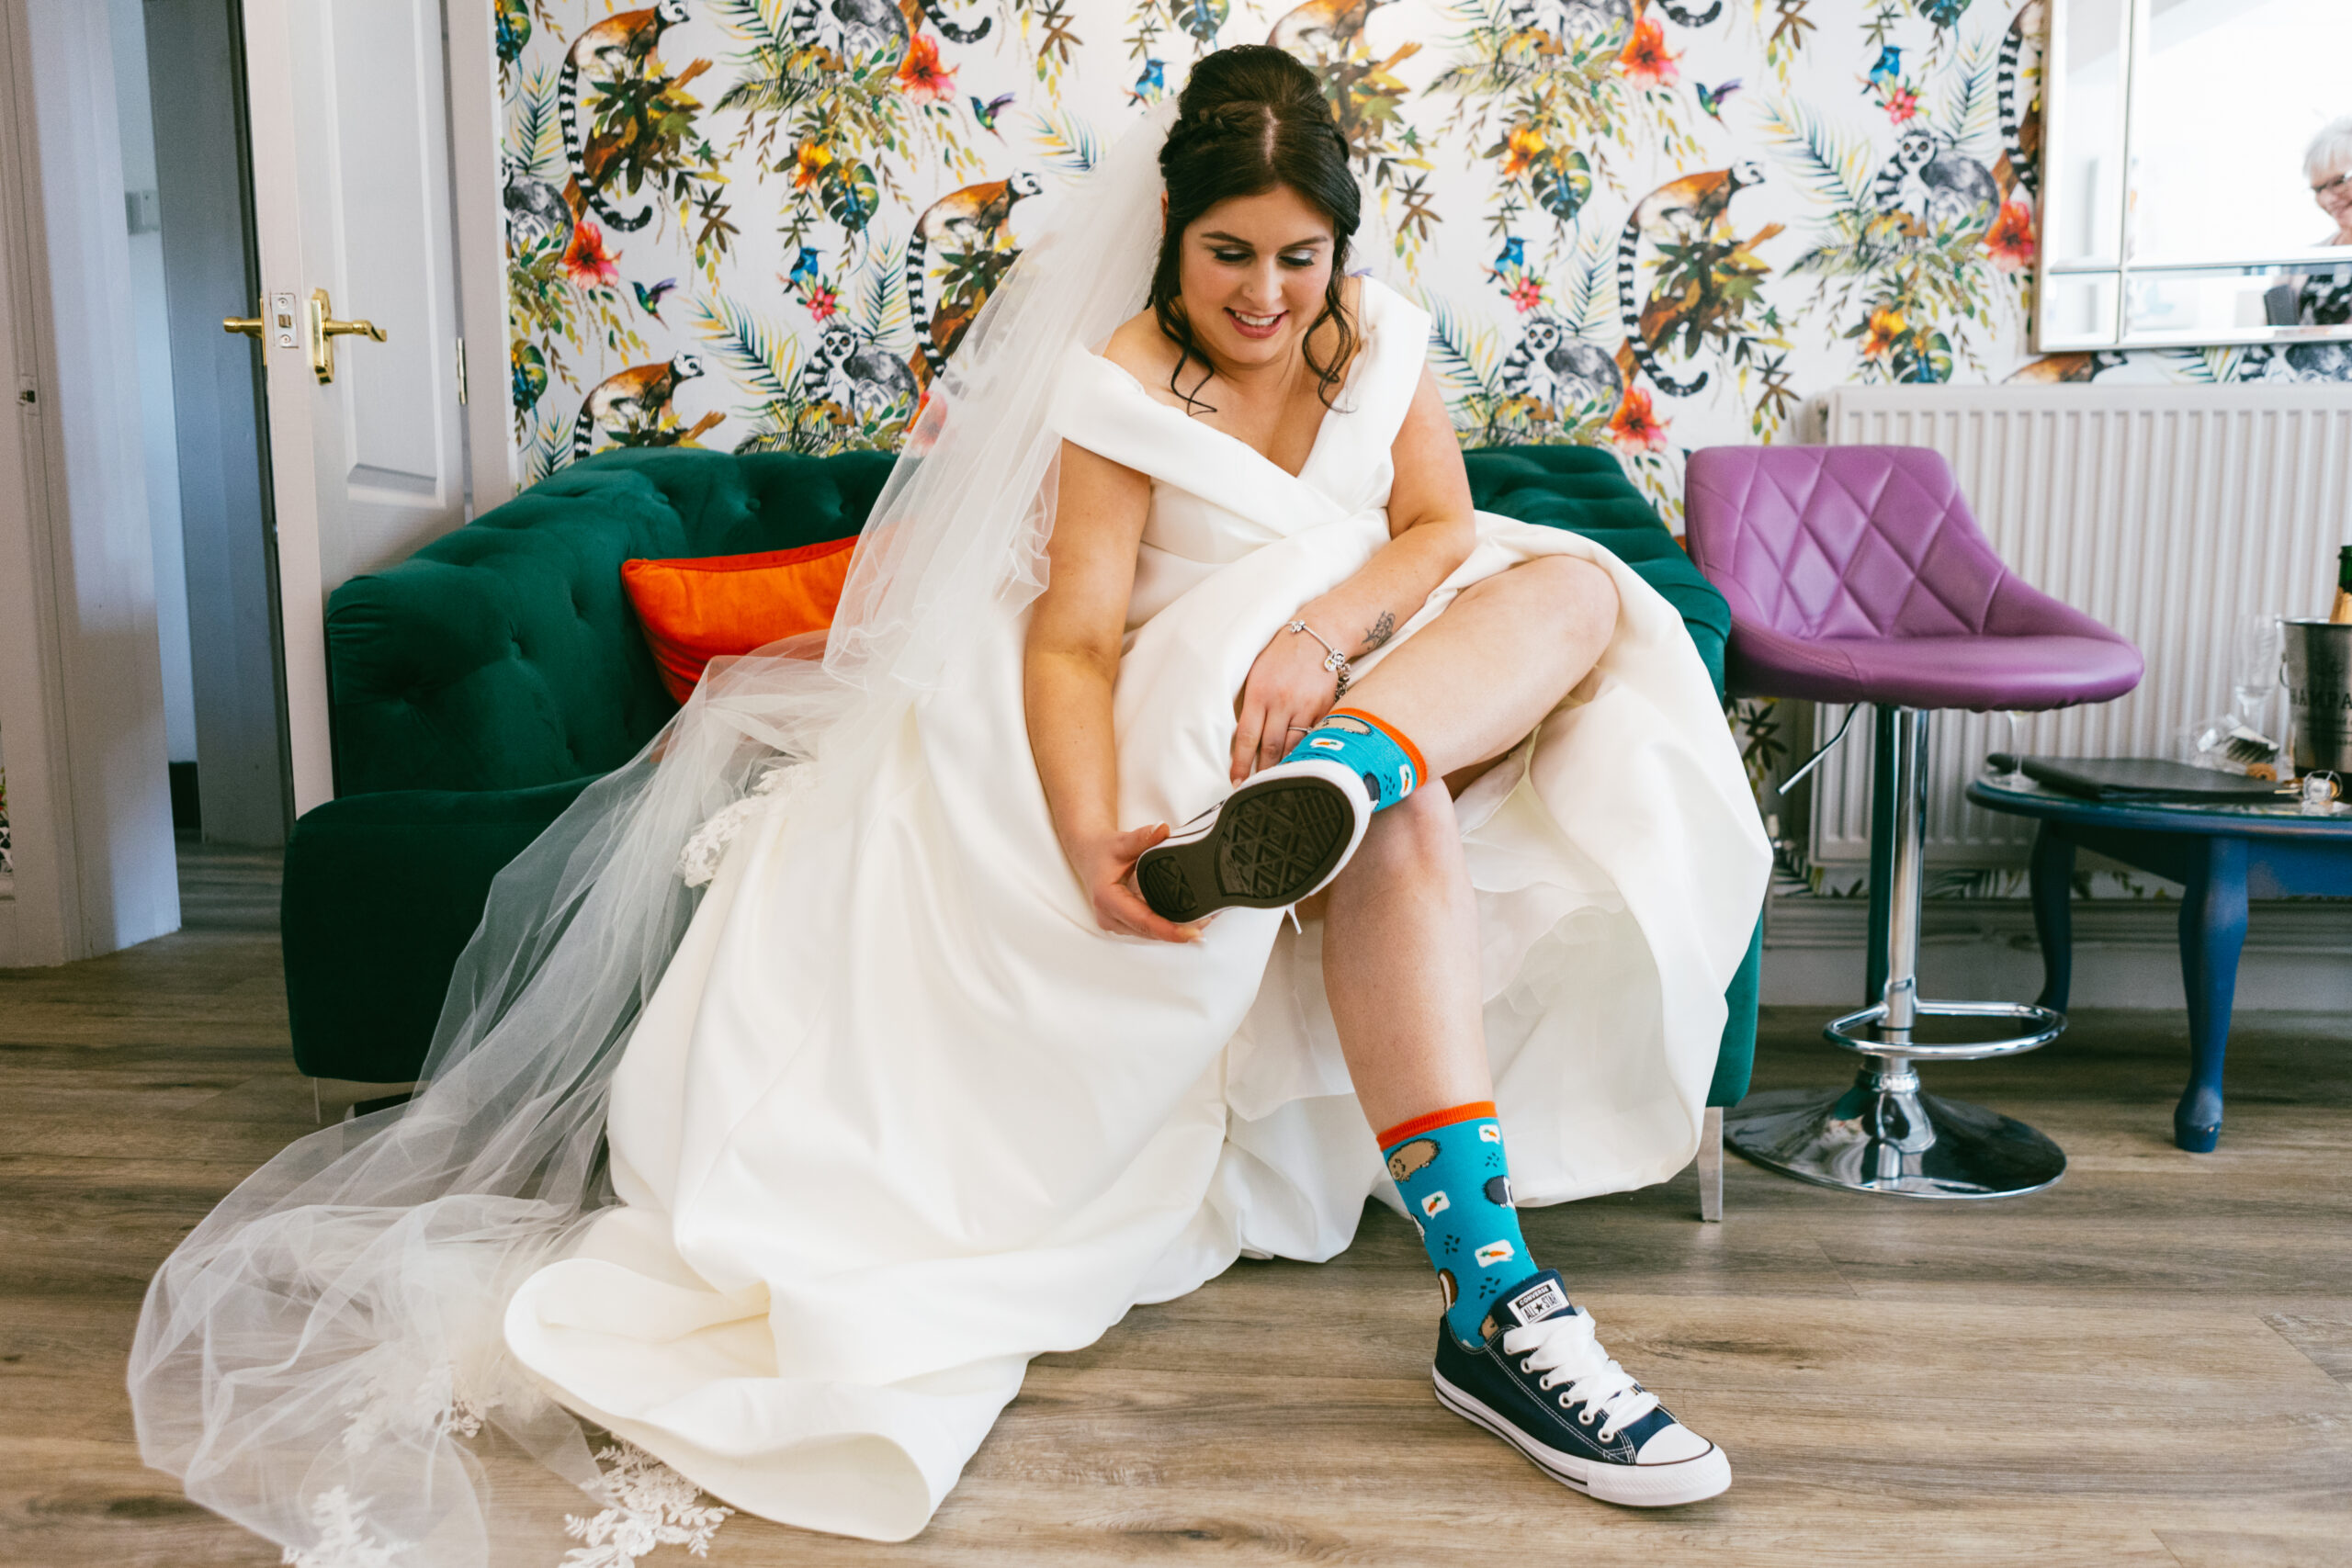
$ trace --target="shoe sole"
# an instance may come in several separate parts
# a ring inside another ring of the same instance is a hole
[[[1432,1376],[1438,1399],[1450,1410],[1510,1443],[1544,1472],[1569,1486],[1602,1501],[1630,1507],[1666,1507],[1698,1502],[1718,1495],[1729,1487],[1731,1477],[1727,1456],[1712,1443],[1705,1453],[1685,1460],[1657,1465],[1623,1465],[1580,1459],[1535,1441],[1477,1398],[1456,1386],[1433,1370]]]
[[[1321,886],[1336,872],[1356,839],[1356,807],[1338,783],[1309,775],[1289,775],[1245,784],[1215,809],[1210,819],[1147,851],[1136,865],[1137,885],[1148,905],[1164,919],[1181,922],[1195,920],[1224,907],[1278,908],[1295,904]]]

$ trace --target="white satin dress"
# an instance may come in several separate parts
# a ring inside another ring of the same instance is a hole
[[[888,1540],[921,1531],[1038,1353],[1085,1347],[1136,1305],[1187,1293],[1245,1253],[1324,1260],[1350,1244],[1367,1194],[1395,1199],[1351,1089],[1321,985],[1319,923],[1295,932],[1278,911],[1229,910],[1189,947],[1103,934],[1058,847],[1024,735],[1022,613],[1004,613],[944,686],[914,707],[851,827],[797,832],[787,795],[738,833],[613,1080],[608,1138],[619,1205],[514,1296],[504,1324],[509,1347],[562,1404],[640,1445],[727,1503],[796,1526]],[[1476,550],[1380,654],[1403,645],[1468,584],[1538,555],[1571,554],[1608,569],[1623,600],[1618,630],[1591,676],[1456,805],[1481,920],[1487,1035],[1521,1203],[1549,1203],[1661,1181],[1692,1158],[1732,974],[1744,954],[1765,886],[1769,853],[1728,728],[1677,612],[1604,548],[1572,534],[1480,513]],[[1151,477],[1151,499],[1114,696],[1123,823],[1182,822],[1224,795],[1236,696],[1255,657],[1301,604],[1355,573],[1385,541],[1391,449],[1423,365],[1429,317],[1370,278],[1360,308],[1366,345],[1298,477],[1152,395],[1108,359],[1072,349],[1050,415],[1059,434]]]

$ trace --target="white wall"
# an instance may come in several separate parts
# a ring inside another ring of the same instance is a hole
[[[133,944],[178,927],[152,545],[139,411],[137,344],[121,303],[131,291],[107,10],[74,0],[0,0],[0,305],[12,393],[25,392],[0,447],[0,722],[7,735],[17,875],[12,963],[56,963]]]
[[[176,439],[161,229],[152,227],[128,234],[132,321],[137,344],[137,366],[148,506],[154,561],[155,605],[162,666],[167,754],[172,761],[195,761],[198,752]],[[108,0],[118,114],[125,191],[148,194],[151,214],[157,184],[142,0]]]

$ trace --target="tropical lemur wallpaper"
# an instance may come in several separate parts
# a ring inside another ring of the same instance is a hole
[[[1357,256],[1432,311],[1432,356],[1466,442],[1605,444],[1671,516],[1684,449],[1775,437],[1805,393],[1836,381],[2280,377],[2316,373],[2265,350],[2029,357],[2022,313],[2033,260],[2042,0],[497,0],[510,254],[511,376],[527,477],[617,443],[815,451],[895,445],[925,385],[1022,245],[1025,204],[1088,166],[1146,104],[1177,90],[1200,53],[1239,40],[1282,44],[1322,73],[1371,202]]]

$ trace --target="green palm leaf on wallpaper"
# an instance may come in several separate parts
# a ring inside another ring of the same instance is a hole
[[[897,342],[913,323],[905,288],[904,271],[907,246],[902,243],[876,245],[859,278],[856,290],[856,321],[862,335],[872,342]]]
[[[1597,337],[1606,333],[1618,320],[1611,247],[1606,235],[1592,232],[1582,238],[1562,277],[1555,313],[1575,333]]]
[[[1799,102],[1768,102],[1761,107],[1760,121],[1763,130],[1813,196],[1840,210],[1868,210],[1873,165],[1872,152],[1866,140],[1853,136],[1830,124]]]
[[[1490,405],[1500,396],[1494,367],[1494,327],[1468,327],[1455,310],[1432,293],[1420,295],[1420,308],[1430,312],[1430,367],[1440,379]]]
[[[719,359],[736,373],[749,390],[775,403],[789,401],[801,352],[799,343],[723,294],[693,299],[693,315],[696,328],[712,345]]]
[[[713,17],[752,47],[735,57],[745,72],[716,100],[715,110],[741,110],[752,113],[781,113],[808,95],[808,84],[789,71],[789,61],[797,49],[789,27],[790,0],[713,0],[710,8]]]
[[[1951,74],[1940,122],[1945,140],[1952,145],[1966,151],[1995,141],[1998,132],[1995,87],[1998,44],[1989,33],[1962,46]]]
[[[532,71],[523,81],[514,107],[509,150],[533,175],[544,175],[562,168],[565,155],[558,106],[558,73],[551,68]]]
[[[1075,175],[1089,172],[1100,160],[1102,151],[1100,136],[1083,117],[1057,107],[1030,117],[1034,129],[1029,140],[1040,161],[1060,173]]]

